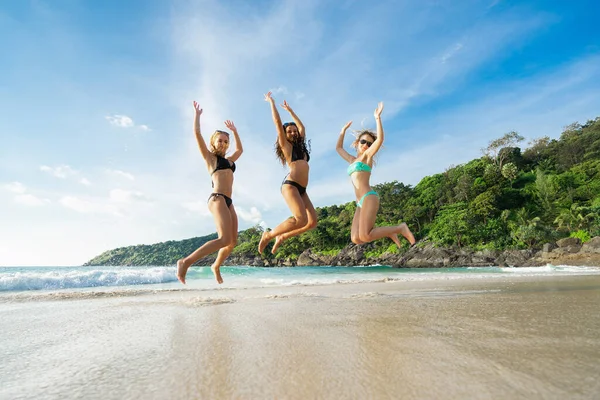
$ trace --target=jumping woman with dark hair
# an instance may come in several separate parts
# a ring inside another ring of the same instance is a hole
[[[282,164],[289,166],[290,171],[282,183],[281,192],[293,216],[280,224],[271,231],[265,231],[262,235],[258,248],[259,253],[263,252],[268,243],[275,237],[275,241],[272,251],[273,255],[279,246],[287,239],[317,227],[317,216],[313,205],[306,191],[309,179],[309,167],[308,163],[310,159],[309,150],[307,146],[304,126],[287,102],[283,103],[282,107],[289,112],[294,122],[282,123],[279,113],[270,92],[265,95],[265,101],[270,103],[273,121],[277,130],[277,140],[275,144],[275,152]]]
[[[208,208],[213,216],[217,228],[218,238],[207,242],[188,256],[177,261],[177,278],[184,284],[188,268],[201,258],[206,256],[218,250],[218,254],[211,269],[219,285],[223,282],[220,272],[220,266],[233,250],[237,242],[238,220],[236,212],[231,200],[233,188],[234,173],[236,168],[235,162],[239,159],[243,151],[242,145],[236,128],[233,122],[229,120],[225,121],[226,127],[232,131],[235,139],[236,149],[230,156],[226,157],[230,142],[229,133],[217,129],[212,135],[209,142],[210,148],[206,145],[200,129],[200,118],[202,111],[198,103],[194,101],[195,116],[194,121],[194,130],[198,145],[212,179],[213,191],[208,199]]]
[[[360,132],[352,145],[357,151],[356,157],[345,151],[343,145],[345,134],[353,121],[348,122],[341,130],[337,143],[336,149],[339,155],[350,163],[347,172],[350,177],[354,187],[357,207],[354,216],[351,229],[351,239],[353,243],[360,244],[369,242],[386,237],[390,238],[398,247],[402,246],[397,235],[400,234],[406,238],[412,246],[415,242],[415,238],[405,223],[395,226],[374,227],[380,202],[378,193],[370,185],[370,179],[374,157],[381,147],[384,140],[384,133],[381,120],[381,114],[383,110],[383,103],[379,103],[374,113],[377,126],[377,134],[368,130]]]

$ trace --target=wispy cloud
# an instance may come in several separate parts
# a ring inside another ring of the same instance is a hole
[[[143,124],[136,125],[131,117],[125,115],[116,114],[112,115],[105,116],[105,118],[111,125],[122,128],[136,128],[136,127],[140,130],[145,131],[149,131],[151,130],[147,125]]]
[[[120,170],[110,169],[106,169],[106,172],[110,174],[124,178],[128,180],[133,181],[135,180],[135,176],[132,174],[131,173]]]
[[[248,128],[240,130],[246,151],[238,163],[234,193],[236,206],[250,211],[253,206],[271,226],[290,214],[280,194],[280,184],[287,170],[279,167],[272,151],[275,134],[268,107],[262,100],[262,95],[270,89],[279,105],[285,98],[296,102],[292,106],[307,127],[307,135],[312,140],[311,179],[308,192],[316,205],[347,202],[353,198],[351,186],[342,174],[321,173],[330,169],[337,132],[348,119],[364,122],[355,124],[374,127],[372,113],[378,101],[385,100],[385,124],[410,105],[452,92],[468,74],[497,57],[499,52],[543,24],[544,17],[533,15],[516,18],[502,16],[470,25],[451,18],[446,35],[433,34],[441,8],[423,9],[409,4],[401,15],[393,2],[362,8],[359,3],[351,4],[355,12],[348,23],[334,29],[324,22],[323,15],[330,11],[327,6],[311,1],[304,3],[289,1],[250,17],[220,3],[208,2],[199,13],[186,11],[174,19],[174,42],[181,68],[177,75],[182,77],[179,93],[190,93],[187,98],[196,98],[204,104],[203,126],[218,125],[225,115],[241,115],[253,122]],[[190,159],[200,157],[190,135],[189,152],[178,158],[179,168],[189,169]],[[378,19],[378,35],[388,38],[383,46],[373,42],[369,24],[362,23],[371,18]],[[273,32],[284,27],[288,33],[301,26],[303,35],[274,35]],[[183,125],[189,125],[191,109],[186,101]],[[226,28],[214,22],[225,17],[233,23]],[[388,152],[400,151],[392,140],[386,146]],[[228,66],[216,65],[214,59],[229,59]],[[463,4],[455,11],[458,15],[470,12]],[[286,112],[280,109],[283,119],[289,118]],[[414,171],[413,175],[424,175],[424,171]],[[414,36],[426,38],[415,43]],[[383,65],[378,59],[385,59],[388,65]],[[447,166],[435,165],[442,170]],[[258,196],[256,187],[262,188]]]
[[[448,107],[405,128],[401,138],[389,137],[390,147],[381,151],[379,164],[372,178],[379,182],[387,182],[395,180],[414,185],[424,176],[442,172],[445,168],[462,163],[481,156],[480,148],[513,129],[529,139],[545,136],[558,137],[565,125],[577,121],[581,122],[597,116],[600,103],[595,82],[600,82],[600,56],[589,56],[563,67],[535,77],[504,82],[498,87],[484,91],[474,100]],[[404,137],[419,137],[423,139],[404,148],[400,147]]]
[[[455,43],[451,48],[451,49],[442,56],[441,61],[443,63],[445,63],[450,59],[458,52],[463,48],[463,44],[461,43]]]
[[[135,126],[135,125],[132,118],[128,117],[129,116],[114,114],[116,115],[113,115],[105,116],[105,118],[111,125],[123,128],[127,128]]]
[[[278,86],[278,87],[270,89],[273,95],[284,94],[282,95],[287,95],[288,93],[288,89],[284,86]]]
[[[129,204],[137,202],[148,202],[151,200],[140,191],[131,191],[120,189],[114,189],[109,192],[109,197],[111,201],[119,203],[125,203]]]
[[[19,204],[27,206],[31,206],[36,207],[45,205],[50,203],[49,199],[40,198],[35,196],[31,194],[19,194],[14,197],[14,201]]]
[[[102,202],[83,199],[75,196],[64,196],[58,202],[64,207],[75,211],[79,213],[86,214],[107,214],[117,216],[123,216],[119,210],[116,206]]]
[[[489,4],[487,8],[490,9],[498,5],[503,0],[492,0],[490,4]]]
[[[76,175],[77,171],[73,170],[69,165],[63,165],[55,167],[52,167],[45,165],[40,166],[40,171],[46,172],[53,176],[61,179],[65,179],[68,177]]]
[[[242,207],[238,207],[237,206],[236,211],[239,217],[243,220],[251,223],[256,224],[262,221],[262,215],[260,211],[255,207],[251,207],[248,211]]]
[[[27,193],[27,189],[26,186],[19,182],[14,182],[4,185],[5,189],[10,192],[14,194],[13,201],[18,204],[26,206],[37,207],[45,205],[51,202],[49,199],[36,196],[30,193]]]
[[[187,202],[182,204],[182,207],[194,213],[196,213],[201,216],[209,216],[211,215],[207,207],[207,202],[205,201],[197,201],[193,202]]]
[[[19,182],[13,182],[5,185],[5,189],[9,191],[9,192],[21,194],[26,192],[26,186]]]
[[[60,165],[55,167],[51,167],[46,165],[40,165],[40,171],[47,173],[52,176],[61,179],[71,179],[77,180],[77,182],[85,186],[91,186],[91,182],[78,171],[74,169],[68,165]]]

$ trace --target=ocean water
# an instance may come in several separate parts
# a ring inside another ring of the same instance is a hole
[[[283,398],[595,399],[600,391],[600,308],[600,267],[546,266],[533,268],[506,268],[398,269],[385,266],[265,268],[247,267],[222,267],[224,285],[217,285],[209,267],[191,268],[184,286],[176,280],[175,267],[2,267],[0,275],[0,399],[104,399]]]
[[[119,292],[128,291],[167,291],[181,289],[210,290],[221,289],[243,289],[269,287],[328,285],[351,283],[397,281],[417,281],[473,279],[513,276],[557,276],[580,275],[600,275],[600,267],[557,266],[547,265],[540,267],[514,268],[486,267],[402,269],[385,266],[339,267],[329,266],[303,267],[262,268],[241,266],[235,267],[221,267],[221,273],[225,282],[221,285],[217,284],[209,267],[194,267],[189,270],[186,279],[187,285],[180,284],[176,277],[176,268],[172,266],[125,267],[0,267],[0,296],[9,294],[24,293],[72,292],[99,291]]]

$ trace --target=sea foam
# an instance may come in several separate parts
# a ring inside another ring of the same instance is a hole
[[[164,267],[156,267],[152,268],[95,268],[87,269],[79,268],[75,269],[63,268],[46,271],[38,269],[29,272],[20,270],[13,272],[6,272],[0,275],[0,291],[50,290],[115,286],[123,286],[153,284],[173,282],[177,280],[174,268]]]

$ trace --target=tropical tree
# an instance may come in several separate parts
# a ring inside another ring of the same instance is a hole
[[[518,174],[518,170],[515,164],[511,162],[509,162],[504,165],[501,170],[502,176],[511,182],[511,184],[517,178]]]
[[[503,151],[502,150],[509,147],[514,147],[525,138],[514,131],[512,131],[507,133],[503,136],[490,142],[487,148],[481,150],[487,156],[493,160],[500,170],[502,169],[504,162],[509,156],[509,152]]]
[[[466,202],[461,202],[445,206],[440,209],[430,230],[429,234],[432,239],[441,243],[450,245],[455,244],[461,247],[463,244],[463,236],[468,233],[469,228],[468,217],[468,208]]]

